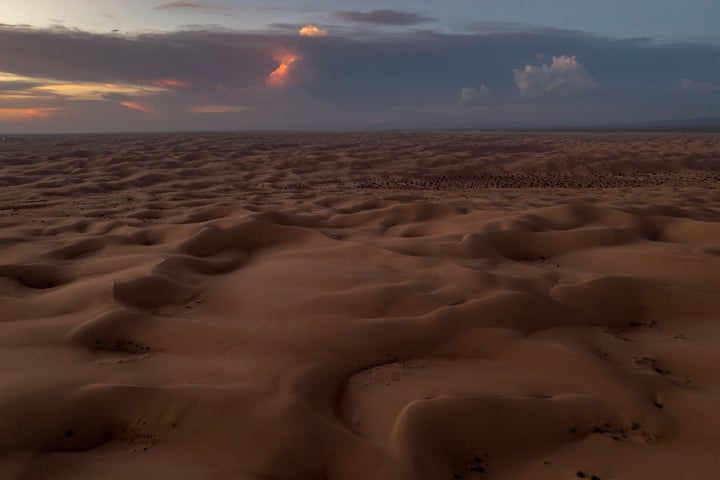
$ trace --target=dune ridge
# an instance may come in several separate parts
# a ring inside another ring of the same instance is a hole
[[[16,137],[0,143],[0,364],[6,373],[0,388],[0,477],[14,479],[170,478],[175,479],[647,479],[710,478],[718,468],[720,379],[720,136],[700,133],[427,133],[327,134],[185,134]]]

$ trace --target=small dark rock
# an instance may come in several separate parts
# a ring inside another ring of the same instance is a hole
[[[580,478],[585,478],[586,476],[586,474],[584,472],[580,471],[579,470],[576,474],[577,477]]]

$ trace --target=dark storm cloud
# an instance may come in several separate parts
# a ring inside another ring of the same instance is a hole
[[[511,108],[521,120],[527,115],[546,116],[548,123],[562,123],[572,116],[593,121],[587,102],[594,102],[621,117],[643,113],[668,119],[698,110],[700,116],[720,110],[720,91],[706,86],[720,85],[720,47],[711,45],[658,44],[646,39],[608,39],[580,32],[556,30],[534,30],[460,35],[421,31],[398,34],[364,33],[365,37],[300,37],[295,33],[248,33],[211,29],[129,36],[91,33],[66,29],[34,29],[0,26],[0,71],[22,76],[72,82],[126,83],[164,87],[164,93],[141,98],[158,112],[173,111],[184,128],[194,125],[192,112],[198,106],[221,110],[223,105],[254,105],[253,121],[264,128],[367,125],[372,119],[389,115],[399,121],[418,118],[413,109],[426,108],[428,119],[440,107],[446,116],[467,115],[472,109]],[[521,77],[526,82],[539,82],[534,95],[521,94],[516,73],[529,67],[529,74]],[[546,96],[542,92],[555,82],[567,82],[562,95]],[[460,102],[463,94],[483,90],[482,102]],[[282,82],[268,82],[269,75],[281,66],[279,74]],[[577,88],[580,73],[594,88]],[[577,62],[567,60],[565,69],[553,57],[575,57]],[[331,112],[332,118],[323,124],[321,111]],[[128,98],[110,94],[108,101]]]
[[[602,87],[591,94],[614,96],[646,94],[649,89],[663,90],[675,86],[680,78],[720,79],[720,47],[691,45],[658,45],[645,40],[610,40],[576,32],[553,31],[490,34],[486,35],[446,35],[434,33],[416,33],[399,36],[388,36],[369,41],[343,40],[313,44],[313,64],[323,82],[317,86],[332,88],[324,94],[338,102],[356,99],[360,102],[394,103],[425,103],[446,101],[457,98],[463,87],[484,84],[492,88],[498,102],[519,96],[520,91],[514,80],[514,70],[552,63],[552,56],[575,55],[585,69]]]
[[[353,11],[339,11],[334,13],[333,16],[338,19],[345,22],[381,25],[395,25],[400,26],[417,25],[434,20],[423,15],[404,12],[388,9],[378,9],[367,12]]]
[[[158,79],[178,79],[200,89],[226,82],[249,84],[260,81],[264,74],[277,66],[271,55],[273,49],[286,38],[242,34],[220,31],[188,31],[164,34],[145,34],[132,37],[116,35],[105,35],[65,29],[36,29],[0,28],[0,52],[4,60],[0,70],[31,77],[43,77],[69,81],[114,82],[146,82]]]

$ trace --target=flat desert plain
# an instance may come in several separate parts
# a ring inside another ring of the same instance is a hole
[[[419,480],[708,479],[720,476],[720,134],[716,133],[288,133],[18,136],[0,142],[0,478],[11,480],[171,479],[176,480]]]

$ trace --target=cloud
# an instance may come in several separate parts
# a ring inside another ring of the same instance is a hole
[[[152,7],[152,10],[188,10],[201,11],[205,13],[219,14],[226,13],[231,10],[229,8],[218,4],[189,1],[174,1]]]
[[[201,3],[188,1],[175,1],[156,6],[152,9],[158,10],[165,9],[200,9],[207,8],[207,5]]]
[[[236,88],[263,84],[266,77],[279,65],[272,55],[279,47],[296,39],[280,35],[272,36],[221,31],[188,31],[130,36],[97,34],[73,30],[0,27],[0,54],[4,60],[2,69],[13,75],[16,80],[31,81],[36,85],[77,84],[85,85],[92,90],[102,90],[107,85],[113,85],[129,94],[143,93],[156,94],[171,90],[182,91],[189,95],[213,95],[219,86]],[[11,78],[0,75],[0,83]],[[143,92],[128,91],[134,88]]]
[[[68,29],[0,26],[0,78],[0,108],[14,110],[0,117],[0,131],[45,131],[54,124],[58,130],[285,128],[370,128],[379,117],[390,127],[399,125],[468,126],[460,121],[493,123],[521,119],[558,124],[589,123],[709,116],[720,110],[720,95],[667,95],[669,84],[690,91],[713,91],[713,85],[696,79],[720,79],[719,46],[691,44],[669,45],[638,39],[610,39],[579,32],[542,30],[465,34],[446,34],[422,30],[402,33],[366,32],[358,39],[353,32],[333,31],[332,41],[313,41],[298,34],[299,24],[289,30],[244,32],[209,28],[133,35],[92,33]],[[7,118],[27,112],[31,115],[52,115],[17,126]],[[538,61],[537,52],[569,52],[576,54]],[[121,101],[155,112],[144,116]],[[593,96],[573,95],[601,85]],[[483,103],[483,109],[466,108],[477,101]],[[678,70],[689,81],[678,84]],[[467,79],[482,79],[483,84],[465,83]],[[592,67],[592,77],[578,61]],[[522,84],[526,94],[517,95]]]
[[[534,31],[538,32],[545,31],[547,32],[555,30],[548,27],[533,24],[518,22],[488,21],[489,20],[476,20],[467,22],[460,25],[464,30],[475,33],[488,34],[519,32],[530,32]]]
[[[266,80],[266,84],[271,87],[280,87],[288,85],[291,80],[291,76],[293,72],[293,67],[299,59],[298,55],[285,49],[280,49],[273,57],[279,64],[276,69],[270,73]]]
[[[600,84],[585,70],[583,65],[577,61],[576,56],[553,56],[551,65],[544,64],[539,66],[526,65],[524,69],[513,69],[515,76],[515,82],[523,95],[531,96],[554,95],[572,95],[596,89]]]
[[[200,105],[200,106],[191,107],[190,111],[196,113],[216,114],[223,113],[235,113],[240,112],[251,111],[255,109],[251,106],[239,105]]]
[[[14,122],[19,121],[30,121],[40,119],[45,119],[53,116],[61,108],[0,108],[0,121],[10,121]]]
[[[69,82],[47,78],[22,76],[0,71],[0,101],[7,103],[24,103],[28,102],[41,103],[68,101],[78,102],[85,101],[100,101],[118,98],[124,99],[150,96],[165,92],[168,85],[164,84],[168,80],[150,81],[147,85],[139,84],[124,84],[89,82]],[[41,113],[50,110],[46,109],[32,109]]]
[[[484,97],[488,95],[491,89],[484,84],[477,88],[468,87],[462,88],[461,95],[461,103],[466,104],[472,104],[477,102]]]
[[[134,101],[122,101],[118,103],[125,107],[145,113],[155,113],[156,111],[154,108],[146,104],[144,104]]]
[[[148,82],[154,85],[159,87],[168,89],[185,88],[190,87],[187,83],[181,80],[173,79],[159,79]]]
[[[360,23],[380,25],[393,25],[402,26],[422,24],[434,20],[423,15],[404,12],[388,9],[378,9],[367,12],[353,11],[339,11],[332,14],[337,18],[345,22],[352,23]]]
[[[720,91],[720,84],[715,84],[707,82],[700,82],[694,81],[688,78],[684,78],[679,81],[677,89],[678,90],[686,92],[703,93],[708,93]]]
[[[302,27],[299,31],[299,35],[309,37],[323,37],[328,35],[328,32],[313,25],[307,25]]]

